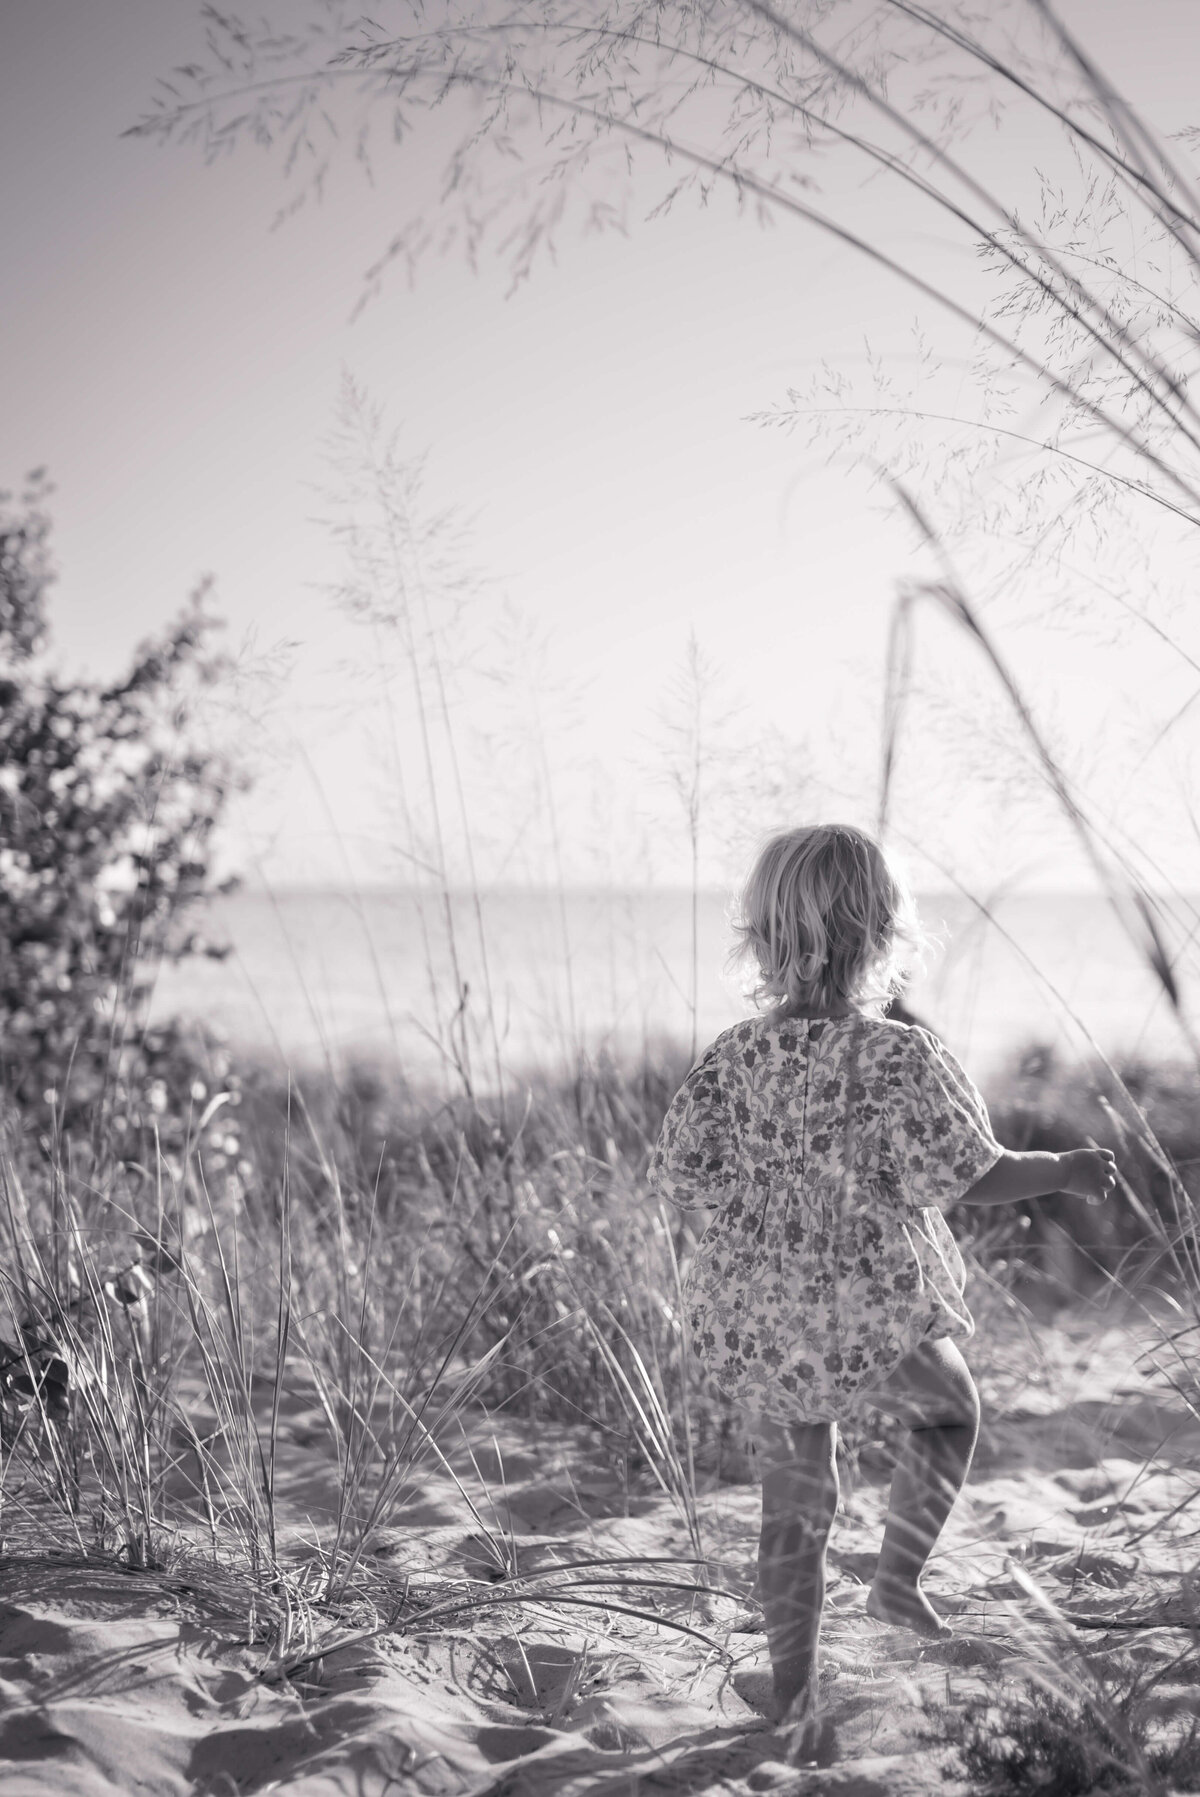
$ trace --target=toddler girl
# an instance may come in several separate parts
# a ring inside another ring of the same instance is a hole
[[[763,1471],[759,1582],[779,1716],[796,1723],[799,1755],[815,1737],[818,1638],[824,1597],[826,1545],[837,1505],[836,1426],[869,1405],[899,1419],[909,1430],[895,1471],[881,1551],[866,1607],[871,1617],[933,1637],[948,1633],[921,1587],[921,1574],[968,1471],[978,1430],[978,1395],[957,1343],[973,1334],[962,1259],[941,1213],[956,1203],[994,1204],[1065,1191],[1099,1203],[1115,1183],[1114,1159],[1106,1150],[1010,1154],[994,1139],[983,1100],[959,1065],[933,1034],[882,1015],[898,984],[898,947],[912,932],[911,902],[875,841],[852,827],[832,825],[791,829],[768,840],[743,894],[740,936],[761,973],[755,995],[763,1014],[724,1031],[698,1059],[671,1105],[650,1162],[651,1187],[678,1206],[717,1210],[692,1259],[687,1282],[692,1348],[719,1388],[749,1414]]]

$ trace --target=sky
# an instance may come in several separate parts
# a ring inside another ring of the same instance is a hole
[[[411,284],[396,270],[357,315],[364,278],[395,225],[402,181],[436,205],[436,146],[380,167],[371,186],[346,159],[323,201],[270,228],[287,191],[276,163],[247,144],[209,167],[196,149],[121,135],[146,111],[156,80],[201,48],[196,0],[0,0],[0,299],[0,488],[44,464],[53,482],[56,656],[69,669],[105,675],[176,611],[204,575],[247,672],[223,722],[243,742],[257,781],[230,809],[221,865],[277,886],[404,877],[400,774],[421,787],[412,700],[393,637],[351,621],[329,596],[347,564],[330,520],[346,515],[347,477],[328,458],[341,390],[351,377],[395,432],[402,459],[425,458],[424,506],[461,515],[460,558],[481,576],[444,638],[454,726],[483,878],[672,882],[690,877],[688,841],[668,771],[690,638],[706,661],[709,761],[701,877],[719,884],[760,829],[799,815],[874,816],[885,642],[899,582],[929,571],[909,525],[843,457],[755,421],[826,361],[860,375],[869,349],[910,366],[914,301],[852,254],[791,221],[764,230],[719,202],[601,234],[570,234],[514,293],[500,260],[426,259]],[[1196,838],[1167,778],[1185,780],[1196,739],[1179,729],[1151,794],[1129,786],[1130,767],[1195,683],[1195,669],[1094,584],[1139,564],[1124,547],[1103,565],[1092,544],[1072,612],[1047,623],[1034,591],[995,604],[996,639],[1032,695],[1038,718],[1110,819],[1131,822],[1155,867],[1186,886]],[[901,746],[895,824],[921,884],[1087,883],[1051,805],[1030,797],[1004,703],[943,619],[918,619],[924,699]],[[1191,123],[1200,40],[1187,0],[1075,0],[1092,49],[1164,131]],[[1155,571],[1171,631],[1200,655],[1186,607],[1192,553],[1165,539]],[[860,202],[885,242],[919,228],[882,193]],[[931,262],[974,280],[963,254],[925,225]],[[457,878],[469,872],[457,837],[448,852]]]

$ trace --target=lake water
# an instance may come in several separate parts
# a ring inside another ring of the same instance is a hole
[[[425,1076],[446,1064],[436,1039],[445,1039],[456,987],[446,919],[440,900],[403,891],[367,893],[298,890],[271,894],[246,891],[211,903],[203,927],[210,940],[232,945],[226,961],[196,960],[164,971],[155,995],[154,1014],[199,1017],[238,1044],[298,1066],[360,1054],[397,1060],[412,1074]],[[457,896],[450,907],[460,977],[466,986],[466,1041],[484,1085],[496,1042],[508,1068],[555,1065],[577,1045],[631,1050],[663,1036],[691,1042],[691,898],[686,892],[510,891],[485,893],[478,904]],[[991,924],[961,896],[927,895],[919,901],[923,923],[937,940],[907,1000],[985,1082],[1014,1051],[1032,1042],[1057,1044],[1069,1056],[1088,1052],[1087,1031],[1105,1051],[1181,1052],[1181,1036],[1156,982],[1104,899],[1073,895],[1025,895],[1001,901]],[[731,942],[724,894],[704,893],[699,900],[697,1023],[700,1044],[751,1011],[724,964]]]

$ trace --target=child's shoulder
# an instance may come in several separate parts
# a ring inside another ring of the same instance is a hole
[[[723,1030],[699,1052],[693,1065],[694,1069],[709,1066],[734,1057],[753,1044],[759,1035],[762,1022],[762,1018],[748,1018]]]
[[[788,1053],[795,1048],[803,1034],[803,1023],[796,1020],[778,1019],[766,1013],[744,1019],[720,1032],[699,1055],[695,1064],[699,1066],[779,1048]],[[937,1039],[924,1026],[886,1017],[878,1018],[861,1014],[853,1019],[837,1019],[839,1023],[852,1022],[853,1026],[846,1034],[846,1042],[862,1041],[864,1036],[878,1050],[903,1053],[909,1045],[920,1046]]]
[[[885,1017],[868,1020],[872,1046],[886,1058],[895,1060],[911,1068],[915,1064],[920,1066],[945,1054],[944,1044],[930,1028],[918,1022]]]
[[[910,1022],[897,1018],[884,1017],[878,1019],[870,1020],[873,1028],[895,1043],[902,1044],[925,1041],[933,1039],[931,1031],[925,1026],[914,1021]]]
[[[920,1057],[928,1042],[929,1032],[919,1025],[891,1017],[864,1017],[858,1040],[865,1043],[868,1059],[878,1065],[904,1067],[911,1063],[914,1053]]]
[[[764,1015],[747,1018],[724,1029],[698,1054],[693,1064],[692,1072],[715,1068],[721,1064],[745,1060],[748,1055],[751,1060],[768,1048],[764,1036],[764,1027],[768,1020]]]

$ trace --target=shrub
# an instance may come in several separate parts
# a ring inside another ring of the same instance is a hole
[[[145,1041],[146,1004],[160,960],[212,950],[185,927],[196,902],[210,892],[210,839],[228,795],[240,779],[230,758],[201,737],[198,700],[230,664],[210,646],[217,621],[205,610],[205,585],[163,633],[139,646],[127,671],[113,683],[63,678],[46,665],[49,520],[44,507],[50,488],[39,470],[20,497],[0,493],[0,1092],[20,1114],[56,1128],[113,1126],[108,1141],[117,1148],[155,1113],[155,1044]],[[177,1032],[167,1031],[168,1058],[178,1061]]]

